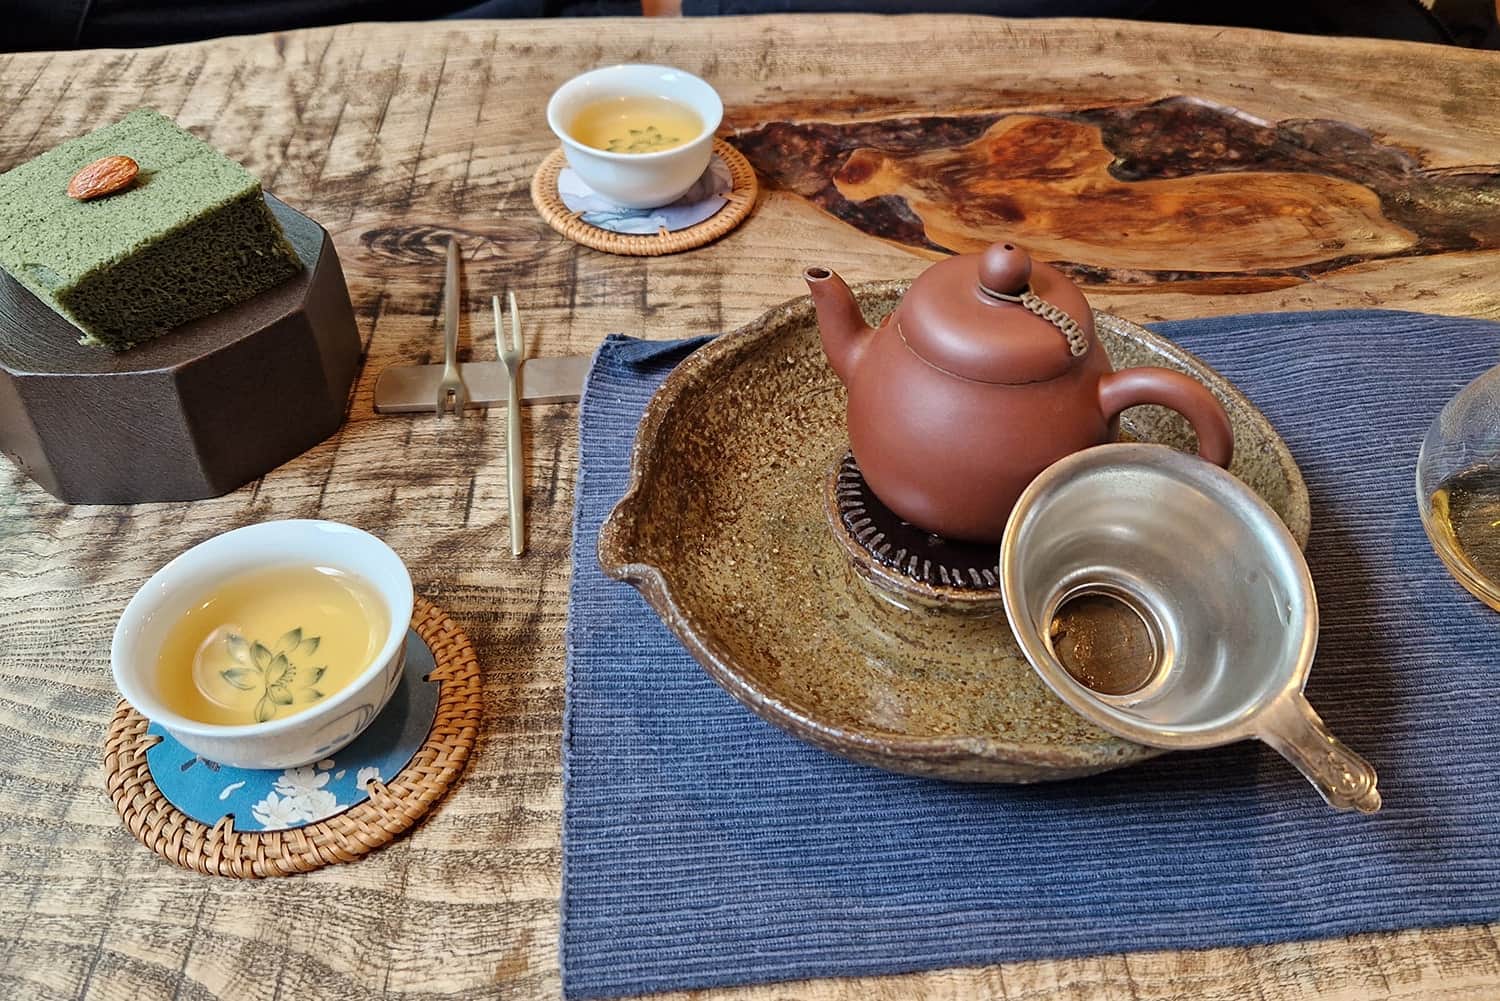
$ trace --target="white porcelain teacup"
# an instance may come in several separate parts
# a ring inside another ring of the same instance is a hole
[[[410,575],[395,552],[378,538],[348,525],[318,520],[286,520],[261,523],[221,534],[181,554],[156,572],[131,599],[117,624],[110,653],[117,689],[139,712],[159,724],[188,749],[209,760],[241,768],[280,769],[301,766],[328,756],[352,742],[385,707],[401,678],[414,599]],[[245,725],[207,724],[186,718],[168,709],[160,696],[159,655],[168,634],[188,608],[227,579],[252,571],[297,565],[333,567],[361,580],[378,598],[387,613],[388,629],[373,661],[346,686],[296,715]]]
[[[552,95],[547,107],[548,124],[562,142],[569,165],[590,188],[607,199],[626,208],[652,208],[667,205],[688,191],[707,169],[712,157],[714,135],[722,121],[723,107],[719,96],[707,82],[682,70],[660,65],[626,64],[595,69],[567,81]],[[702,122],[702,131],[686,144],[654,153],[619,153],[597,149],[577,140],[570,131],[577,116],[590,103],[611,98],[644,96],[666,98],[690,108]]]

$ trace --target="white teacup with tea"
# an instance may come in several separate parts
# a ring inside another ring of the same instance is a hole
[[[127,605],[114,634],[111,655],[115,683],[127,701],[194,753],[213,761],[241,768],[291,768],[324,758],[352,742],[385,707],[400,680],[414,598],[410,576],[400,558],[382,540],[350,526],[327,521],[289,520],[260,523],[217,536],[183,553],[152,576]]]
[[[704,80],[678,69],[661,65],[625,64],[596,69],[569,80],[554,93],[547,106],[548,124],[561,141],[570,167],[597,193],[622,207],[639,209],[666,206],[688,191],[710,166],[714,135],[722,120],[723,106],[718,94]]]

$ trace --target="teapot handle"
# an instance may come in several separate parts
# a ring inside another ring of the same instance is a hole
[[[1198,438],[1200,457],[1221,467],[1229,467],[1233,452],[1233,433],[1228,416],[1218,399],[1202,384],[1184,373],[1160,367],[1136,367],[1106,374],[1100,380],[1098,394],[1101,409],[1106,419],[1112,421],[1125,409],[1140,404],[1162,405],[1183,415],[1190,423]]]

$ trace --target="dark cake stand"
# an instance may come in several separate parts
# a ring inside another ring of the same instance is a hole
[[[65,502],[114,504],[193,500],[222,495],[271,470],[325,439],[341,426],[362,350],[343,274],[330,237],[318,223],[267,194],[267,201],[305,268],[285,284],[122,353],[78,344],[79,331],[0,270],[0,450],[46,490]]]

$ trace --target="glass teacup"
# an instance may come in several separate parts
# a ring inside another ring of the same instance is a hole
[[[1500,365],[1471,382],[1444,407],[1428,430],[1419,453],[1416,476],[1417,501],[1422,522],[1435,551],[1456,579],[1470,592],[1495,609],[1500,610]]]

